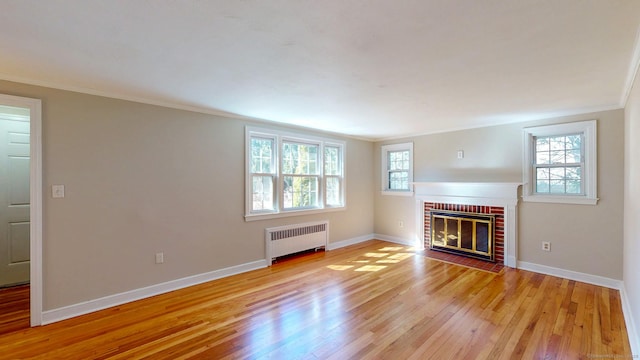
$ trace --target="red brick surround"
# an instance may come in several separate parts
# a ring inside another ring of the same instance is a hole
[[[486,214],[491,214],[495,215],[495,262],[499,264],[504,264],[504,213],[505,211],[503,207],[469,205],[453,204],[449,204],[429,202],[424,202],[424,244],[425,248],[429,248],[431,231],[430,230],[430,214],[431,210],[436,210],[453,211]]]

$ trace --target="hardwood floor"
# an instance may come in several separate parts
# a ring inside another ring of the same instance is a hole
[[[279,262],[270,268],[253,271],[37,328],[16,330],[0,335],[0,358],[79,359],[245,359],[551,359],[630,358],[631,354],[618,291],[540,274],[506,268],[499,274],[454,265],[427,258],[407,247],[380,241],[372,241],[342,249],[306,255]]]
[[[20,286],[0,289],[0,336],[14,331],[28,328],[30,324],[29,300],[30,290],[29,285],[22,285]]]

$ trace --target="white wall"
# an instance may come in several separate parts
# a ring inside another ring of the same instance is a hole
[[[632,327],[631,340],[635,355],[640,355],[640,230],[640,80],[636,77],[633,89],[627,102],[625,110],[625,163],[624,186],[625,195],[624,206],[624,243],[623,278],[628,306],[626,316],[628,330]]]
[[[51,310],[182,278],[265,259],[264,228],[281,225],[328,219],[330,223],[330,242],[336,242],[369,235],[373,232],[372,142],[335,137],[347,141],[347,210],[320,214],[250,222],[244,222],[244,127],[250,122],[83,94],[0,81],[0,93],[42,99],[43,109],[43,171],[44,203],[43,236],[44,310]],[[65,184],[66,196],[62,199],[51,199],[49,189],[52,184]],[[164,252],[164,265],[154,264],[155,252]]]

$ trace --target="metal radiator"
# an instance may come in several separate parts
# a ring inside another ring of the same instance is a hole
[[[328,221],[298,224],[269,228],[265,229],[266,254],[266,258],[270,266],[274,258],[307,250],[326,247],[328,242]]]

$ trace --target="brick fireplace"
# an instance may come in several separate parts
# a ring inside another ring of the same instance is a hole
[[[495,217],[495,244],[494,250],[496,263],[515,268],[517,260],[517,211],[519,183],[479,183],[447,182],[432,182],[428,183],[415,183],[417,223],[420,227],[418,234],[421,234],[426,248],[430,246],[431,234],[430,211],[449,211],[474,214],[486,214]]]
[[[424,202],[424,248],[430,247],[431,239],[431,211],[443,210],[462,213],[477,214],[482,214],[493,215],[495,218],[495,227],[492,251],[494,255],[494,261],[498,263],[504,263],[504,207],[496,206],[460,205],[462,204],[448,204],[429,202]]]

